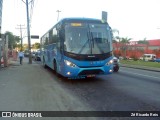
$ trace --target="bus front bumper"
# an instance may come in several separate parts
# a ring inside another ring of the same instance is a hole
[[[93,77],[97,75],[111,74],[113,71],[113,65],[104,65],[106,66],[98,67],[85,68],[73,67],[68,67],[64,70],[62,71],[64,71],[63,74],[64,77],[73,78],[82,78],[89,77]]]

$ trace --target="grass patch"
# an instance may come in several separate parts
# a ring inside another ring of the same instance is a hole
[[[123,64],[135,65],[144,66],[153,67],[160,68],[160,63],[154,62],[148,62],[137,60],[139,61],[129,60],[121,60],[120,63]]]

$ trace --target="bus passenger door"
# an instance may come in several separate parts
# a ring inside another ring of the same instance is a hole
[[[62,60],[61,47],[61,38],[59,32],[60,31],[57,31],[59,35],[57,37],[56,47],[57,53],[56,57],[57,63],[57,70],[60,71],[61,71],[61,68],[60,68]]]

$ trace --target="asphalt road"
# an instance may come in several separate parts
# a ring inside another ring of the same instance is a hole
[[[159,91],[160,85],[160,75],[158,72],[154,72],[148,71],[129,68],[121,68],[119,72],[118,73],[114,73],[111,75],[105,76],[101,76],[91,79],[87,80],[87,79],[74,81],[73,80],[71,85],[68,81],[64,81],[60,83],[64,88],[69,90],[81,99],[82,99],[96,110],[99,111],[122,111],[151,111],[160,111],[160,89]]]
[[[100,76],[90,79],[71,80],[67,80],[61,77],[60,78],[55,75],[52,70],[48,69],[44,69],[39,62],[33,63],[32,65],[28,65],[28,62],[21,66],[17,64],[13,65],[6,69],[0,71],[0,111],[35,111],[98,111],[160,111],[160,74],[157,72],[128,68],[121,67],[119,72],[111,75],[105,76]],[[115,118],[99,118],[98,119],[125,120],[160,120],[157,117],[151,118],[140,117],[136,118]],[[89,118],[84,119],[96,119],[98,118]],[[67,120],[75,118],[67,118]],[[60,119],[66,119],[65,117]]]

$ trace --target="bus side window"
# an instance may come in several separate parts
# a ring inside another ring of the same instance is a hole
[[[53,42],[53,29],[49,31],[49,44],[52,44]]]
[[[53,30],[53,32],[52,36],[53,34],[52,39],[52,43],[56,43],[58,39],[57,31],[55,27]]]
[[[56,40],[56,46],[59,51],[60,49],[60,36],[59,38],[60,31],[58,29],[56,33],[58,33],[54,36],[56,36],[55,42]]]

